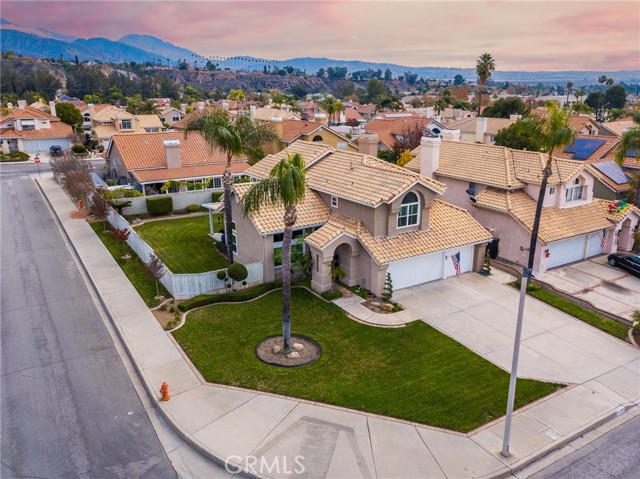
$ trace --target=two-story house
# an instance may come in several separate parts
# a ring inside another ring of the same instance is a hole
[[[55,104],[51,101],[49,105],[51,114],[39,110],[26,105],[26,101],[20,100],[17,108],[13,109],[11,113],[0,118],[0,138],[2,151],[6,153],[21,151],[29,153],[48,152],[51,146],[60,146],[64,150],[68,150],[72,143],[73,132],[72,127],[62,122],[55,114]]]
[[[513,263],[524,265],[528,261],[530,239],[542,175],[548,157],[544,153],[515,150],[504,147],[427,137],[423,137],[420,147],[414,150],[416,157],[406,167],[412,171],[419,172],[424,176],[448,183],[444,199],[469,211],[472,216],[491,232],[498,243],[498,256]],[[538,272],[600,254],[631,250],[633,243],[633,232],[638,230],[640,209],[621,203],[614,206],[611,201],[594,198],[595,173],[590,165],[571,159],[554,158],[544,200],[533,271]],[[455,132],[449,132],[449,138],[456,138]]]
[[[99,111],[95,111],[92,104],[88,104],[92,126],[91,128],[94,140],[97,140],[106,150],[112,137],[116,134],[147,133],[154,133],[161,132],[163,127],[161,120],[157,115],[135,115],[117,107],[111,105]]]
[[[387,273],[391,274],[395,289],[448,277],[481,268],[485,245],[492,239],[490,234],[464,209],[438,199],[447,190],[444,184],[419,174],[364,154],[340,150],[318,143],[298,141],[288,147],[288,154],[299,153],[305,161],[308,190],[304,201],[298,206],[293,238],[304,236],[304,244],[312,258],[312,288],[321,292],[332,288],[331,265],[339,265],[346,271],[345,284],[361,285],[378,295],[382,293]],[[232,204],[234,260],[244,263],[263,262],[265,279],[269,281],[279,276],[280,268],[275,251],[282,246],[284,208],[276,206],[263,207],[259,213],[244,217],[242,198],[251,184],[234,184]],[[245,173],[257,179],[266,178],[275,164],[287,155],[287,150],[264,158]]]
[[[169,105],[162,107],[159,111],[159,117],[163,124],[171,127],[176,123],[182,120],[186,115],[185,113],[180,110]]]

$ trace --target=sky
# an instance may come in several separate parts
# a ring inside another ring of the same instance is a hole
[[[245,55],[277,60],[299,57],[313,57],[393,63],[410,66],[473,67],[479,55],[488,51],[495,59],[497,69],[505,71],[566,70],[592,70],[607,71],[640,69],[640,0],[614,1],[574,0],[552,1],[495,0],[441,1],[424,0],[409,1],[343,0],[338,2],[317,0],[280,1],[152,0],[12,1],[2,0],[0,14],[5,19],[22,25],[35,26],[82,38],[105,37],[114,40],[131,33],[151,35],[208,57]]]

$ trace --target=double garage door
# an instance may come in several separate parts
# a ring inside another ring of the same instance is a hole
[[[68,139],[63,138],[58,139],[50,139],[28,140],[23,140],[24,148],[25,152],[31,153],[35,153],[39,152],[48,153],[51,146],[61,146],[63,150],[67,150],[70,148]]]
[[[471,271],[473,267],[473,256],[474,246],[466,246],[459,249],[442,252],[438,252],[389,263],[388,271],[391,275],[393,283],[394,289],[400,289],[427,282],[445,278],[455,275],[455,268],[451,256],[460,251],[460,268],[462,273]]]
[[[597,232],[556,242],[549,243],[547,247],[550,255],[547,261],[547,269],[582,260],[594,256],[604,253],[603,252],[600,239],[600,235]]]

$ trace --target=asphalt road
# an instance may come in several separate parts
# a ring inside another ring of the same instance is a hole
[[[35,184],[23,176],[29,171],[37,171],[36,165],[1,165],[0,170],[1,240],[0,269],[1,273],[0,324],[1,349],[0,412],[0,478],[175,478],[176,474],[161,444],[77,268]]]
[[[640,416],[636,416],[598,439],[567,456],[531,477],[537,479],[636,479],[640,477]]]

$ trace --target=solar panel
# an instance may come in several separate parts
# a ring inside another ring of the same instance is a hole
[[[638,156],[638,151],[634,149],[630,149],[629,151],[628,149],[627,156],[629,157],[633,157],[637,158]]]
[[[623,184],[628,182],[629,180],[624,172],[617,163],[610,161],[609,162],[595,163],[591,165],[617,184]]]
[[[572,159],[580,160],[584,160],[588,158],[601,146],[605,143],[605,140],[595,139],[591,139],[579,138],[572,144],[567,147],[564,151],[566,153],[573,153]]]

